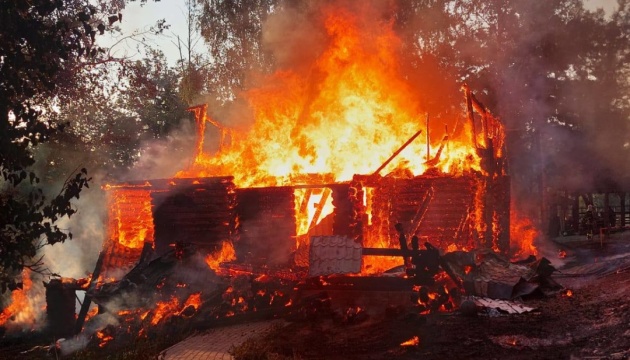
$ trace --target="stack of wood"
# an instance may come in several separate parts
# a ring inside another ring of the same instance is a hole
[[[492,248],[507,253],[509,249],[509,218],[510,204],[509,177],[501,176],[493,179],[474,173],[461,176],[436,176],[424,175],[409,179],[385,178],[376,179],[371,185],[375,187],[372,202],[372,225],[366,227],[366,236],[389,240],[389,247],[398,247],[398,235],[394,227],[394,223],[401,223],[405,232],[409,238],[415,234],[444,251],[453,243],[459,248]]]
[[[379,236],[391,239],[390,246],[397,247],[397,240],[398,236],[393,225],[398,222],[403,224],[404,232],[411,237],[417,230],[419,237],[428,237],[428,241],[445,250],[448,245],[463,239],[457,239],[461,234],[461,224],[465,221],[472,206],[475,192],[473,187],[476,183],[472,177],[466,176],[455,177],[445,176],[421,176],[410,179],[382,178],[376,187],[372,205],[372,219],[371,236]]]
[[[75,321],[75,292],[78,290],[84,290],[88,282],[83,279],[78,280],[67,278],[55,278],[44,284],[46,291],[46,299],[47,327],[50,334],[57,338],[66,338],[74,335]]]
[[[475,182],[473,176],[463,176],[459,177],[438,177],[424,180],[431,189],[431,196],[428,202],[426,212],[420,219],[414,219],[412,223],[415,230],[419,231],[420,236],[428,236],[430,242],[444,250],[451,244],[455,243],[460,246],[465,245],[470,238],[466,232],[461,230],[461,225],[468,217],[469,213],[474,207]],[[407,211],[406,216],[414,216]]]
[[[492,221],[493,225],[492,235],[493,243],[504,253],[508,253],[510,248],[510,208],[511,184],[509,176],[499,176],[492,180],[487,192],[487,206],[492,212],[487,214],[487,218]]]
[[[151,187],[134,185],[126,186],[124,185],[119,187],[111,188],[108,194],[108,208],[109,224],[108,229],[110,238],[115,240],[122,245],[132,248],[143,248],[143,242],[152,242],[154,235],[151,210]]]
[[[237,258],[241,261],[253,264],[286,265],[290,264],[290,255],[295,246],[296,228],[294,191],[293,187],[268,187],[264,188],[254,188],[236,189],[237,202],[236,209],[239,225],[239,239],[236,246]]]
[[[353,204],[350,200],[350,196],[355,194],[356,189],[351,189],[349,184],[338,184],[330,187],[332,188],[332,202],[334,209],[333,234],[346,236],[352,238],[354,237],[351,230],[350,225],[353,221]]]
[[[363,230],[363,219],[365,212],[365,207],[363,203],[364,189],[360,182],[353,181],[347,184],[337,184],[331,187],[333,191],[332,195],[333,199],[334,213],[333,234],[338,235],[342,235],[351,238],[360,243],[362,242]]]
[[[155,249],[157,254],[164,254],[176,243],[194,244],[197,248],[212,250],[220,247],[223,241],[232,241],[236,236],[236,215],[235,210],[236,202],[235,187],[232,177],[216,177],[212,178],[186,179],[176,179],[165,185],[153,180],[154,190],[151,194],[155,232]]]
[[[139,257],[145,242],[154,242],[154,230],[151,211],[151,203],[150,188],[148,184],[125,184],[108,189],[108,239],[103,246],[104,255],[103,265],[101,272],[104,278],[114,278],[128,270],[134,266]]]
[[[132,268],[133,268],[139,259],[142,252],[142,248],[130,248],[123,245],[111,238],[104,246],[103,254],[104,258],[101,270],[102,278],[107,280],[110,279],[117,279]]]

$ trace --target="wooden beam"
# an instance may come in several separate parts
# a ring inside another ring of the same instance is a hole
[[[104,259],[105,251],[101,251],[89,284],[85,293],[85,297],[75,324],[75,334],[81,333],[85,320],[91,304],[92,299],[89,292],[94,290],[98,281],[98,278],[100,275],[103,264]]]
[[[403,256],[403,252],[401,249],[395,248],[362,248],[362,256]],[[405,256],[410,256],[423,253],[428,250],[408,250],[404,255]]]
[[[422,133],[422,130],[420,130],[417,132],[395,152],[372,174],[372,177],[378,175],[380,171],[384,169],[396,156],[401,152],[414,140]]]

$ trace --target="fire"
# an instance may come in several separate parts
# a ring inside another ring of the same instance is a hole
[[[418,346],[420,342],[418,336],[415,336],[410,339],[406,341],[401,343],[400,346]]]
[[[468,246],[452,243],[447,246],[446,250],[447,254],[448,252],[461,251],[469,251],[472,249]]]
[[[155,309],[153,317],[151,321],[151,325],[157,325],[160,321],[173,314],[178,312],[179,308],[179,302],[177,298],[173,296],[170,301],[166,301],[158,302]]]
[[[130,310],[122,310],[118,312],[119,317],[120,316],[124,316],[131,315],[132,313],[132,311]]]
[[[221,250],[214,253],[208,255],[205,259],[206,264],[213,270],[217,273],[219,270],[220,263],[232,261],[236,260],[236,255],[235,250],[231,242],[225,240],[222,244]]]
[[[97,338],[101,341],[100,342],[98,346],[102,348],[108,344],[112,339],[113,341],[113,337],[110,335],[105,334],[103,331],[98,331],[96,334]]]
[[[334,207],[332,204],[331,190],[326,188],[327,189],[297,189],[294,191],[296,211],[296,233],[298,236],[305,235],[324,218],[334,212]]]
[[[566,258],[567,254],[565,250],[560,249],[558,253],[558,257],[561,259],[562,259]]]
[[[510,236],[512,247],[516,246],[513,252],[515,257],[531,255],[537,255],[538,253],[537,249],[534,245],[535,239],[539,236],[539,232],[530,219],[520,214],[512,207],[510,214]]]
[[[427,94],[417,94],[401,69],[400,54],[403,45],[393,30],[394,21],[375,21],[344,8],[326,8],[320,25],[327,34],[329,47],[322,52],[314,62],[303,67],[310,70],[306,75],[294,69],[280,69],[267,80],[265,87],[250,90],[245,94],[253,112],[253,122],[249,127],[230,130],[205,114],[199,114],[197,126],[200,133],[194,164],[188,169],[178,173],[177,177],[191,177],[233,175],[238,187],[289,185],[298,174],[332,174],[335,181],[349,181],[354,174],[371,174],[397,149],[418,130],[424,130],[426,113],[421,104]],[[382,173],[385,174],[395,169],[405,169],[416,175],[423,174],[441,147],[444,151],[436,162],[438,169],[444,172],[455,173],[471,169],[480,169],[478,157],[472,146],[472,131],[460,118],[440,119],[439,130],[432,131],[428,146],[420,140],[411,143]],[[203,135],[207,121],[221,131],[221,146],[215,154],[203,153]],[[227,145],[223,140],[228,132],[232,141]],[[450,134],[441,128],[450,124]],[[447,147],[441,139],[448,134]]]
[[[568,289],[567,289],[564,294],[567,297],[572,297],[573,295],[573,294],[572,290]]]
[[[85,322],[92,318],[98,314],[98,308],[99,307],[95,306],[91,308],[86,315]]]
[[[152,242],[154,238],[153,217],[152,215],[150,191],[136,188],[129,189],[106,186],[109,191],[109,237],[123,246],[134,249],[141,249],[144,245],[145,241]]]
[[[450,312],[455,309],[454,302],[445,285],[441,285],[434,289],[424,286],[414,286],[413,290],[416,292],[419,314],[424,315],[436,312]],[[441,282],[441,279],[436,281]]]
[[[23,328],[24,326],[33,327],[36,320],[36,314],[35,305],[33,299],[28,295],[32,288],[32,280],[30,277],[30,272],[28,269],[24,269],[22,276],[23,285],[21,289],[14,290],[11,295],[11,303],[8,307],[4,309],[0,315],[0,326],[4,326],[9,323]]]
[[[185,301],[183,306],[181,310],[178,314],[180,315],[187,309],[192,306],[196,312],[196,310],[198,310],[202,303],[201,294],[201,292],[197,292],[190,295],[186,301]]]
[[[472,270],[472,266],[468,265],[465,265],[464,268],[464,272],[467,276]]]

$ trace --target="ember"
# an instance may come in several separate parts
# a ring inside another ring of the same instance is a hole
[[[100,341],[98,345],[98,346],[102,348],[108,344],[108,343],[114,339],[113,336],[105,334],[105,332],[103,331],[98,331],[96,334],[97,339]]]
[[[410,339],[400,344],[402,346],[418,346],[420,342],[418,336],[415,336]]]
[[[465,265],[464,268],[464,273],[467,275],[472,271],[473,267],[469,265]]]
[[[164,301],[158,302],[154,311],[154,314],[151,321],[151,325],[156,325],[162,320],[167,317],[171,316],[173,314],[178,312],[179,308],[179,302],[177,298],[173,296],[169,301]]]
[[[201,292],[199,292],[191,294],[185,302],[181,310],[178,314],[179,315],[187,315],[190,313],[198,310],[202,303],[201,294]],[[189,309],[193,309],[192,311]]]

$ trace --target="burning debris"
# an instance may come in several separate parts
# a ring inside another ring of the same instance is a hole
[[[38,303],[39,298],[38,294],[33,293],[34,289],[30,271],[25,269],[22,274],[22,281],[18,284],[18,288],[12,291],[10,303],[0,314],[0,330],[5,331],[15,331],[20,332],[34,330],[39,319],[39,315],[38,307],[42,305]]]
[[[167,179],[146,179],[105,185],[108,198],[108,234],[93,274],[89,279],[54,279],[46,284],[48,322],[55,337],[76,337],[53,346],[68,349],[90,342],[104,349],[113,348],[121,338],[149,338],[166,329],[178,329],[184,324],[200,328],[235,318],[249,319],[264,313],[297,321],[316,322],[327,319],[347,328],[366,323],[382,310],[394,316],[411,313],[422,320],[439,313],[475,315],[481,312],[521,314],[535,310],[518,302],[526,297],[557,294],[574,299],[572,290],[564,289],[550,278],[555,270],[546,258],[509,261],[538,253],[532,241],[539,235],[531,219],[512,210],[504,126],[464,83],[461,114],[448,118],[429,113],[421,99],[400,69],[399,41],[390,22],[369,23],[369,30],[352,12],[327,9],[321,13],[328,46],[309,67],[308,78],[288,68],[266,79],[267,86],[245,92],[254,116],[249,126],[237,127],[211,117],[205,104],[192,107],[198,132],[193,164]],[[31,284],[27,273],[22,290],[15,290],[11,305],[0,314],[0,326],[33,322],[24,305]],[[521,348],[526,339],[511,336],[495,338],[503,346]],[[218,130],[221,140],[216,152],[208,152],[207,134]],[[75,291],[86,291],[78,321],[74,322]],[[420,347],[418,335],[395,346]],[[560,250],[557,257],[564,258],[567,252]]]
[[[419,338],[418,336],[414,336],[414,337],[408,340],[401,343],[400,346],[406,347],[405,346],[415,347],[419,346],[420,342]]]
[[[177,318],[202,319],[227,318],[276,306],[288,309],[294,318],[311,319],[327,316],[346,324],[362,323],[376,308],[384,309],[391,304],[409,305],[409,298],[418,314],[456,311],[464,294],[507,299],[535,291],[532,284],[549,276],[537,271],[546,267],[509,264],[502,256],[511,252],[509,179],[505,171],[503,127],[475,97],[467,87],[463,87],[467,106],[467,130],[447,132],[432,157],[427,116],[426,160],[419,169],[405,154],[422,132],[418,131],[369,175],[343,175],[323,172],[272,179],[271,174],[258,168],[263,177],[244,182],[239,168],[227,167],[218,173],[223,176],[203,177],[216,165],[203,151],[205,122],[217,123],[207,117],[205,106],[191,108],[201,131],[194,165],[174,179],[137,181],[107,186],[110,202],[109,239],[104,246],[95,282],[88,289],[89,299],[97,303],[101,312],[116,315],[120,324],[139,322],[146,326],[156,326]],[[379,303],[366,294],[387,291],[391,295]],[[196,281],[179,276],[191,272],[204,281]],[[405,165],[390,166],[398,156]],[[238,149],[222,148],[223,156]],[[455,154],[468,154],[456,161]],[[195,264],[193,269],[186,269],[184,265]]]

